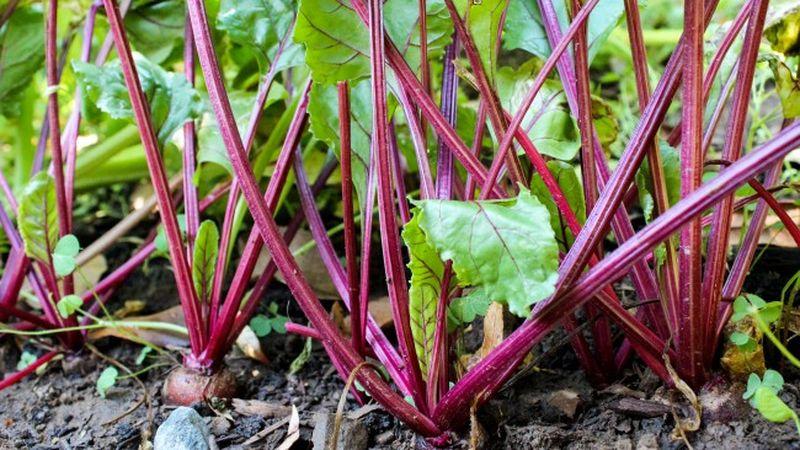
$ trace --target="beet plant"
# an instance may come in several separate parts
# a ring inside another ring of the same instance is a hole
[[[162,49],[122,15],[130,5],[105,0],[92,6],[86,26],[103,10],[117,59],[90,65],[87,55],[70,65],[80,88],[81,108],[65,135],[77,138],[81,114],[135,122],[158,208],[164,246],[173,270],[190,344],[182,364],[165,382],[166,401],[183,404],[234,394],[235,382],[224,369],[224,356],[247,324],[258,330],[283,329],[319,340],[360,403],[372,398],[434,445],[446,445],[474,410],[496,394],[517,373],[532,348],[561,326],[590,382],[600,386],[614,382],[634,355],[667,384],[700,388],[712,377],[725,324],[750,314],[773,343],[775,318],[765,318],[767,302],[753,303],[742,289],[769,213],[774,213],[799,245],[800,230],[778,200],[784,158],[800,145],[797,33],[790,14],[766,0],[750,0],[733,9],[730,2],[685,0],[682,27],[656,78],[638,3],[630,0],[419,0],[188,1],[165,6],[177,23]],[[22,277],[41,278],[45,323],[7,305],[1,311],[38,326],[71,327],[56,312],[74,313],[69,274],[76,249],[67,232],[75,146],[67,146],[65,172],[62,151],[53,146],[54,178],[39,174],[28,186],[36,205],[20,205],[17,232],[8,216],[1,217],[12,247],[4,274],[18,291]],[[347,328],[336,324],[289,245],[304,223],[339,299],[350,313]],[[605,75],[632,90],[630,103],[612,107],[590,69],[611,39],[624,40],[630,73]],[[308,320],[308,326],[255,314],[262,295],[279,273]],[[95,286],[93,295],[104,296],[158,247],[155,235],[132,259]],[[772,373],[753,380],[748,399],[759,409],[768,410],[781,387]],[[461,337],[479,315],[489,324],[482,349],[468,363],[460,346]],[[758,90],[769,89],[780,99],[780,124],[768,124],[752,112]],[[394,336],[379,327],[369,307],[372,293],[388,292]],[[318,195],[333,174],[342,205],[333,228]],[[55,86],[55,2],[50,2],[47,39],[48,86]],[[736,249],[731,244],[733,217],[742,208],[750,219]],[[168,155],[179,155],[179,205],[171,190]],[[51,91],[47,126],[58,137],[58,101]],[[200,211],[222,197],[220,226]],[[80,334],[58,334],[67,349],[80,344]],[[622,284],[632,286],[636,303],[623,302]],[[7,268],[25,266],[22,241],[35,270]],[[775,418],[798,421],[795,413],[781,409]],[[255,271],[262,251],[271,257],[265,268]],[[384,277],[370,276],[374,261],[383,267]],[[508,336],[501,334],[504,322],[517,326]],[[10,210],[15,199],[3,179]]]

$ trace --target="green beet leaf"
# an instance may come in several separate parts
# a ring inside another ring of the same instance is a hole
[[[202,222],[198,229],[194,245],[192,271],[194,284],[198,297],[201,302],[208,301],[210,298],[213,279],[214,277],[219,246],[219,233],[217,227],[214,222],[207,220]]]
[[[565,161],[572,160],[580,149],[580,136],[577,124],[569,112],[566,97],[557,82],[548,81],[544,85],[529,108],[522,123],[524,128],[528,129],[528,135],[540,153]],[[503,67],[498,70],[496,83],[499,97],[504,108],[513,113],[518,110],[525,96],[532,86],[538,67],[535,61],[530,60],[515,70],[509,67]]]
[[[353,84],[350,88],[352,169],[353,182],[358,196],[363,201],[366,194],[366,177],[369,161],[372,124],[372,108],[370,86],[369,79]],[[339,126],[337,86],[314,83],[310,93],[308,112],[310,116],[309,129],[315,137],[333,148],[339,158],[341,154]]]
[[[302,44],[306,50],[306,60],[315,82],[330,84],[345,80],[355,81],[369,77],[370,69],[369,56],[369,35],[367,29],[349,3],[336,0],[301,0],[294,35],[295,42]],[[406,0],[387,0],[384,4],[384,23],[386,31],[412,69],[416,71],[420,63],[419,48],[418,3]],[[452,31],[449,15],[442,0],[427,0],[427,30],[429,57],[436,58],[450,39]]]
[[[410,259],[408,266],[411,272],[409,294],[409,303],[411,330],[417,355],[423,376],[427,378],[428,368],[433,350],[437,306],[441,295],[441,286],[444,269],[444,265],[435,249],[427,241],[424,233],[419,226],[420,211],[415,208],[413,218],[404,226],[402,237],[408,250]]]
[[[70,274],[76,269],[76,258],[80,250],[80,245],[78,240],[73,234],[69,234],[62,237],[57,243],[52,255],[53,266],[57,275],[62,277]]]
[[[181,54],[183,49],[185,14],[185,3],[181,0],[163,0],[159,1],[143,0],[133,1],[132,7],[125,16],[124,23],[127,34],[133,48],[155,63],[161,64]]]
[[[558,258],[558,245],[551,227],[548,210],[528,190],[523,189],[515,200],[498,202],[490,201],[473,202],[434,200],[417,201],[416,205],[419,209],[419,226],[425,233],[428,242],[439,254],[441,260],[451,260],[460,285],[482,287],[492,296],[492,300],[507,303],[511,312],[524,318],[529,314],[531,305],[546,298],[553,293],[557,278]]]
[[[800,116],[800,81],[793,73],[783,60],[776,56],[769,58],[769,63],[775,78],[776,87],[776,91],[781,101],[784,119],[794,119]]]
[[[188,82],[183,74],[168,72],[136,52],[134,56],[140,81],[149,104],[152,122],[156,130],[159,143],[163,147],[176,131],[188,121],[199,118],[204,109],[202,101],[198,93]],[[129,97],[129,92],[125,84],[119,61],[116,60],[101,67],[78,61],[72,63],[76,78],[81,88],[85,106],[90,110],[95,107],[116,119],[133,119],[134,115]],[[89,112],[90,118],[97,114]]]
[[[520,49],[528,52],[544,60],[551,54],[551,48],[547,36],[538,4],[538,0],[511,0],[508,9],[504,32],[503,47],[508,50]],[[588,53],[590,62],[599,50],[619,21],[624,11],[624,4],[622,0],[600,0],[591,13],[588,22],[587,38],[589,45]],[[568,2],[564,0],[554,0],[553,4],[560,21],[562,33],[568,28]]]
[[[24,242],[25,251],[28,256],[43,263],[49,263],[51,254],[59,239],[57,210],[56,209],[56,196],[54,180],[43,170],[33,177],[26,186],[21,199],[18,212],[18,225],[21,236]]]
[[[509,0],[484,0],[477,2],[471,0],[467,0],[466,3],[469,7],[469,11],[467,14],[467,22],[468,28],[477,48],[484,69],[491,80],[493,80],[497,65],[499,29],[505,11],[509,3]]]
[[[43,15],[40,9],[27,6],[20,6],[13,13],[6,24],[0,31],[0,114],[13,117],[20,116],[19,106],[21,98],[21,94],[32,81],[33,75],[44,65],[44,32]]]
[[[16,370],[20,372],[32,364],[37,360],[37,356],[34,354],[27,351],[24,351],[21,356],[16,366]]]
[[[774,50],[787,56],[800,54],[800,29],[797,25],[800,21],[800,6],[794,1],[777,1],[770,5],[771,9],[765,30],[764,35],[771,45]]]
[[[265,71],[274,58],[281,43],[285,38],[284,49],[276,67],[277,71],[304,63],[302,47],[294,43],[288,35],[295,20],[296,12],[295,2],[287,0],[222,0],[216,23],[217,29],[226,33],[231,41],[237,44],[245,46],[255,53],[257,60]]]

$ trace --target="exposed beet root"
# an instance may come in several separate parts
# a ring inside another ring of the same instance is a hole
[[[180,367],[168,374],[163,387],[162,395],[165,405],[188,406],[215,397],[223,399],[231,398],[235,396],[238,388],[235,376],[228,369],[223,369],[212,375],[205,375],[199,372],[184,367]]]

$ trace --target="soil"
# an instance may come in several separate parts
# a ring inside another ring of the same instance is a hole
[[[687,418],[693,413],[682,395],[666,390],[651,373],[635,362],[613,386],[600,390],[593,388],[580,372],[568,346],[559,347],[564,337],[555,333],[536,352],[548,351],[548,358],[530,374],[505,389],[477,413],[481,432],[464,430],[453,444],[453,448],[469,448],[470,437],[486,449],[591,448],[685,448],[684,440],[672,438],[676,416]],[[143,368],[134,362],[142,346],[109,338],[94,343],[97,353],[86,350],[50,363],[42,373],[28,378],[0,393],[0,448],[65,449],[135,449],[152,437],[159,424],[164,421],[172,409],[161,404],[160,391],[166,374],[175,367],[176,353],[149,358],[148,363],[157,366],[139,376],[146,389],[131,378],[119,380],[102,399],[96,391],[95,382],[109,362],[98,353],[136,370]],[[335,412],[344,385],[316,342],[309,359],[296,374],[288,374],[291,363],[301,352],[305,341],[298,336],[271,335],[261,343],[271,362],[265,364],[246,358],[237,349],[225,361],[241,382],[239,398],[262,401],[264,405],[296,406],[300,417],[300,437],[293,449],[313,448],[312,432],[320,417],[314,412]],[[694,448],[800,448],[800,438],[792,423],[774,424],[764,420],[740,398],[744,386],[729,383],[720,376],[699,393],[704,406],[702,428],[686,437]],[[225,404],[193,406],[206,418],[220,448],[276,448],[287,437],[286,408],[279,414],[255,415]],[[356,411],[357,421],[367,439],[354,450],[423,448],[425,443],[383,411],[373,407],[360,407],[350,398],[345,411]],[[171,305],[175,298],[171,276],[164,264],[154,260],[145,271],[139,270],[116,296],[117,306],[124,299],[138,298],[147,301],[149,313]],[[779,298],[781,288],[796,269],[797,251],[768,249],[757,263],[746,290],[766,298]],[[0,343],[0,373],[13,372],[22,350],[16,340],[5,338]],[[787,382],[781,396],[795,411],[800,411],[800,376],[787,369],[782,369]],[[264,305],[275,300],[293,320],[303,320],[284,287],[271,289]],[[244,442],[271,426],[274,430],[246,447]],[[45,349],[29,342],[24,350],[41,353]]]

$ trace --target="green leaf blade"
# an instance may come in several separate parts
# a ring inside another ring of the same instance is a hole
[[[18,210],[18,223],[20,234],[24,242],[25,251],[28,256],[42,263],[49,264],[51,254],[59,239],[55,185],[53,179],[45,172],[41,172],[32,178],[25,188]]]
[[[219,233],[217,227],[213,221],[207,220],[202,222],[198,229],[194,245],[192,270],[195,289],[201,302],[204,302],[210,299],[212,285],[216,267],[216,261],[219,249]]]
[[[420,226],[425,232],[428,241],[438,252],[442,260],[452,260],[454,269],[461,285],[482,286],[496,301],[507,302],[510,312],[525,318],[529,313],[531,305],[546,298],[553,293],[557,278],[558,256],[558,245],[551,227],[547,209],[524,188],[514,202],[472,202],[429,200],[416,202],[421,211]]]
[[[419,226],[420,215],[416,209],[411,220],[404,226],[402,237],[409,252],[410,259],[408,266],[411,272],[409,294],[409,304],[411,329],[416,351],[423,377],[427,378],[429,364],[433,353],[437,306],[441,297],[441,286],[444,270],[444,265],[437,253],[435,248],[428,244],[424,233]]]
[[[142,55],[135,52],[134,56],[138,75],[150,107],[151,120],[156,130],[159,143],[163,147],[176,131],[188,121],[199,118],[205,108],[198,93],[188,82],[183,74],[168,72]],[[101,67],[78,61],[73,61],[72,65],[87,108],[95,107],[116,119],[133,119],[133,112],[128,93],[121,70],[119,61],[116,60]],[[98,114],[89,112],[90,117]]]

